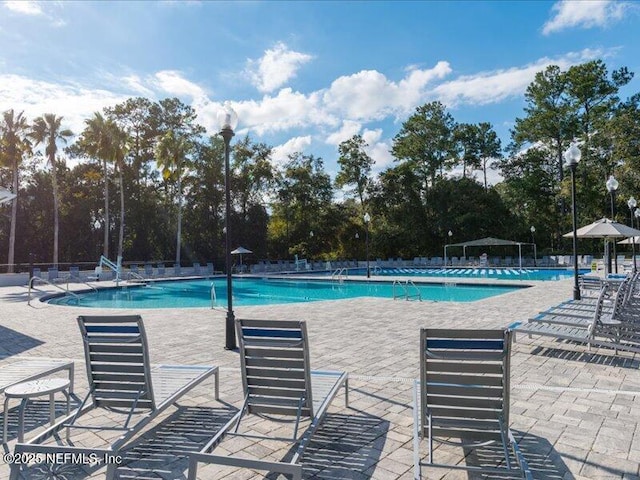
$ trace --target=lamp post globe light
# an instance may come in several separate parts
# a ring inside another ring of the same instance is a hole
[[[366,255],[367,277],[368,278],[370,278],[370,273],[369,250],[369,223],[371,220],[371,218],[368,212],[364,215],[363,219],[365,226],[365,235]]]
[[[577,242],[577,213],[576,196],[575,173],[576,169],[581,157],[581,150],[572,142],[569,148],[565,151],[564,156],[565,161],[571,172],[571,183],[572,205],[573,240],[573,255],[574,277],[573,298],[578,301],[581,298],[578,280]]]
[[[230,169],[229,165],[230,147],[230,142],[238,121],[238,116],[227,101],[217,115],[217,120],[221,135],[224,141],[225,193],[225,246],[226,268],[227,292],[227,311],[225,327],[225,349],[230,350],[236,349],[235,320],[233,309],[233,300],[231,262],[230,227]]]
[[[610,194],[611,202],[611,220],[615,222],[615,193],[619,186],[619,182],[615,178],[613,175],[610,175],[606,183],[606,188]],[[615,241],[611,242],[612,256],[611,254],[608,262],[609,266],[609,271],[611,274],[611,257],[613,257],[614,264],[615,268],[615,273],[618,274],[618,268],[616,250],[616,246]]]
[[[532,242],[534,250],[534,267],[536,266],[537,262],[537,254],[535,240],[535,233],[536,229],[535,226],[532,225],[530,228],[531,236],[532,238]]]
[[[627,204],[630,210],[630,214],[631,228],[634,228],[634,215],[638,213],[638,209],[636,211],[637,203],[636,199],[632,195],[628,200]],[[633,269],[634,274],[637,270],[635,250],[635,235],[632,238],[632,247]]]

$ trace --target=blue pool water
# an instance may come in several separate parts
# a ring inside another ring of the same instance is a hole
[[[51,299],[50,304],[102,308],[166,308],[211,307],[211,289],[213,284],[216,298],[213,306],[226,308],[227,303],[225,278],[214,279],[164,281],[151,283],[147,286],[138,286],[105,289],[84,293],[77,298],[66,295]],[[244,278],[240,279],[233,279],[234,305],[243,306],[291,303],[355,298],[366,296],[370,297],[393,298],[394,288],[391,282],[379,282],[349,281],[341,283],[325,281]],[[484,285],[424,284],[415,284],[423,301],[442,301],[469,302],[516,290],[521,287]],[[396,285],[395,292],[399,296],[403,291]],[[408,292],[413,295],[416,291],[411,285]]]
[[[489,268],[462,267],[434,268],[410,267],[395,267],[375,268],[371,267],[371,273],[380,276],[398,276],[431,277],[472,278],[487,278],[499,280],[534,280],[549,281],[558,280],[573,277],[573,269],[552,269],[530,268]],[[348,275],[353,276],[366,276],[366,268],[349,269]],[[591,273],[589,269],[580,269],[579,274]],[[331,273],[324,272],[323,275],[331,275]]]

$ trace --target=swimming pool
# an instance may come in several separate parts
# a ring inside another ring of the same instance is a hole
[[[435,268],[413,267],[386,267],[382,268],[371,266],[371,275],[383,276],[439,277],[462,278],[487,278],[499,280],[530,280],[553,281],[569,278],[573,276],[573,269],[567,270],[568,269],[512,268],[461,267]],[[366,276],[366,268],[354,268],[348,270],[348,276]],[[589,273],[590,269],[580,269],[579,274]],[[320,274],[331,276],[332,272],[323,272]]]
[[[117,288],[107,288],[79,294],[77,298],[69,295],[51,298],[48,302],[53,304],[94,308],[138,308],[142,309],[163,308],[211,307],[212,303],[215,307],[226,308],[227,303],[225,278],[213,279],[163,281],[153,282],[146,286],[132,286]],[[399,296],[404,294],[403,288],[388,282],[346,281],[342,283],[319,280],[262,279],[255,278],[233,278],[234,305],[241,306],[261,305],[346,299],[366,296],[370,297],[393,298],[395,294]],[[522,288],[511,286],[437,284],[417,284],[407,286],[407,291],[412,297],[419,292],[423,301],[439,301],[470,302],[509,292]],[[212,302],[212,286],[215,298]]]

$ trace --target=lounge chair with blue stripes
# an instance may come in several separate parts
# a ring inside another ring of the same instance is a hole
[[[422,467],[457,469],[489,474],[489,478],[502,478],[506,474],[512,475],[517,474],[526,479],[534,479],[509,427],[510,368],[511,334],[510,330],[459,330],[422,328],[420,335],[420,378],[414,384],[414,479],[421,479]],[[478,464],[446,464],[435,462],[433,445],[434,441],[462,446],[466,448],[480,448],[492,445],[501,447],[499,458],[478,456]],[[421,440],[427,440],[428,455],[423,459],[421,453]]]
[[[172,405],[185,394],[211,376],[215,376],[215,398],[218,399],[218,367],[195,365],[150,365],[149,352],[144,326],[141,317],[137,315],[121,316],[79,316],[78,323],[82,334],[89,390],[77,411],[59,421],[29,441],[16,443],[15,454],[64,454],[77,456],[94,454],[101,458],[105,455],[115,456],[126,443],[168,407]],[[109,447],[94,448],[74,445],[71,440],[71,430],[88,430],[96,432],[108,430],[123,432]],[[108,425],[98,425],[102,417],[97,414],[96,409],[109,410]],[[17,480],[20,474],[21,464],[11,464],[10,480]],[[106,480],[113,480],[117,464],[109,464],[106,471]],[[66,429],[66,442],[57,434]],[[114,425],[114,416],[122,419],[121,425]],[[82,421],[91,416],[88,422]]]
[[[596,307],[590,317],[553,315],[552,314],[542,315],[531,319],[526,323],[516,324],[513,329],[514,333],[526,333],[531,337],[532,335],[547,336],[562,340],[572,341],[586,344],[590,350],[592,345],[614,349],[615,353],[620,350],[640,353],[640,323],[637,319],[626,317],[616,311],[615,307],[609,312],[604,312],[604,299],[606,295],[605,288],[600,293]]]
[[[188,480],[196,480],[198,463],[210,463],[279,473],[292,476],[294,480],[302,479],[302,466],[299,462],[312,436],[320,425],[331,403],[341,388],[345,389],[345,403],[348,407],[348,376],[346,372],[330,371],[315,371],[310,369],[308,338],[305,321],[244,320],[238,319],[236,325],[238,334],[244,396],[244,402],[240,410],[208,443],[201,451],[190,455]],[[294,445],[295,450],[289,461],[271,461],[233,456],[215,455],[210,453],[227,435],[281,441]],[[249,413],[277,421],[289,421],[293,423],[291,437],[264,436],[252,431],[241,432],[242,421]],[[307,418],[310,422],[302,434],[298,435],[299,423]]]

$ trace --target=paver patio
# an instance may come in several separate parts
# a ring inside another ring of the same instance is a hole
[[[305,479],[413,479],[412,436],[412,379],[418,376],[419,327],[496,328],[520,321],[571,296],[572,280],[554,282],[528,282],[533,287],[470,303],[396,301],[376,298],[236,308],[237,317],[280,319],[303,319],[307,321],[313,368],[347,370],[350,374],[350,408],[345,408],[341,393],[303,458]],[[609,479],[640,480],[640,355],[596,349],[544,339],[519,336],[513,350],[511,389],[511,426],[537,479]],[[118,470],[120,478],[186,479],[187,462],[182,452],[199,449],[208,434],[216,429],[242,404],[238,353],[223,350],[225,310],[194,308],[134,311],[99,309],[106,314],[140,313],[144,318],[153,363],[215,364],[221,366],[220,389],[221,403],[214,400],[212,382],[206,382],[180,401],[178,409],[171,409],[125,452],[125,462]],[[87,390],[81,341],[75,317],[97,312],[91,309],[47,305],[37,301],[28,306],[25,287],[0,288],[0,368],[17,356],[40,356],[76,359],[76,394],[82,398]],[[223,443],[216,453],[245,453],[249,456],[281,460],[289,452],[281,443],[238,438]],[[201,466],[198,479],[235,479],[264,478],[256,472],[213,466]],[[103,478],[105,469],[64,465],[59,472],[64,479]],[[46,405],[34,403],[27,439],[46,423]],[[286,433],[291,426],[253,419],[250,428],[263,432],[275,429]],[[424,469],[427,478],[472,478],[467,473]],[[439,447],[435,453],[463,463],[463,450]],[[84,432],[80,441],[96,446],[107,440]],[[9,467],[0,461],[0,478],[8,478]],[[12,451],[15,440],[15,423],[8,448]],[[30,478],[43,478],[34,468]]]

